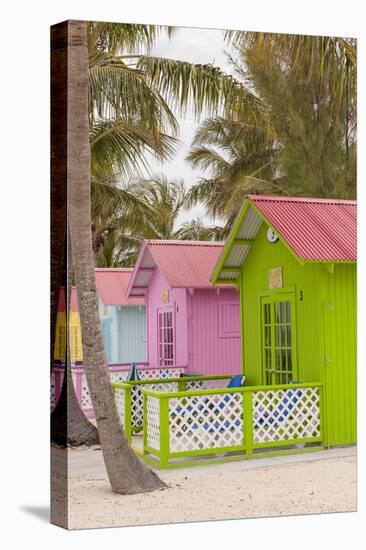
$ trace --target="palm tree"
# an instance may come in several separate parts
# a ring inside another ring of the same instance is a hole
[[[210,215],[214,217],[218,217],[226,221],[226,226],[222,234],[226,236],[236,216],[246,194],[253,192],[278,192],[278,184],[276,184],[276,144],[268,122],[264,117],[259,120],[249,119],[247,115],[233,118],[214,117],[208,119],[201,124],[196,132],[187,160],[196,168],[198,167],[209,172],[209,178],[201,178],[197,184],[191,187],[186,203],[191,206],[201,202],[205,205]]]
[[[197,65],[173,59],[157,58],[142,52],[150,49],[160,32],[174,33],[172,28],[148,26],[101,23],[88,23],[89,74],[89,119],[90,125],[92,201],[94,226],[98,228],[101,209],[105,214],[109,204],[111,212],[125,203],[126,208],[136,208],[119,184],[121,179],[130,179],[149,171],[149,156],[153,155],[163,160],[174,155],[178,126],[173,111],[182,116],[190,106],[198,118],[202,112],[215,114],[219,112],[228,114],[235,113],[250,115],[253,120],[263,116],[261,102],[237,80],[211,65]]]
[[[188,193],[182,180],[175,180],[169,181],[166,176],[162,175],[146,179],[140,179],[131,183],[123,189],[134,201],[134,208],[126,209],[125,203],[117,203],[115,209],[108,210],[99,216],[94,228],[95,255],[97,264],[102,267],[125,266],[134,265],[143,239],[190,239],[211,240],[220,236],[222,228],[214,226],[209,227],[204,225],[200,220],[193,220],[179,225],[178,218],[182,211],[186,209]]]
[[[224,239],[225,228],[221,226],[217,225],[213,225],[209,226],[204,224],[200,218],[194,218],[194,219],[184,222],[177,230],[175,234],[175,238],[182,240],[216,241]]]
[[[90,199],[90,153],[88,103],[88,69],[87,26],[86,22],[77,22],[69,21],[68,76],[69,99],[68,138],[72,144],[68,156],[68,204],[72,258],[78,297],[82,335],[85,372],[95,412],[99,438],[109,479],[114,492],[125,494],[149,491],[166,486],[158,476],[140,461],[129,446],[120,424],[112,392],[108,370],[106,365],[100,321],[98,316],[91,228]]]

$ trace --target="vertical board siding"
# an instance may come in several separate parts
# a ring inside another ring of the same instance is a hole
[[[121,306],[117,311],[117,340],[118,362],[142,362],[146,361],[146,315],[145,306]]]
[[[302,266],[281,241],[271,244],[266,239],[267,224],[263,223],[242,267],[240,279],[242,310],[242,347],[244,372],[250,385],[265,383],[262,374],[261,340],[260,295],[280,291],[269,290],[268,269],[282,267],[283,287],[293,291],[295,300],[295,314],[297,338],[297,377],[299,382],[309,382],[320,381],[325,383],[325,394],[329,444],[353,443],[356,437],[356,269],[354,264],[335,264],[334,273],[329,272],[324,265],[317,263],[308,263]]]
[[[98,309],[101,320],[105,351],[108,363],[121,363],[142,362],[146,361],[147,356],[146,341],[146,305],[140,305],[123,306],[113,305],[107,307],[108,316],[104,315],[105,310],[99,297],[98,304]]]
[[[105,317],[101,319],[102,328],[102,332],[104,344],[104,348],[107,362],[109,363],[113,362],[111,344],[111,334],[110,319],[109,317]]]
[[[326,372],[328,427],[328,444],[352,443],[356,441],[356,311],[356,266],[348,264],[339,264],[335,266],[333,275],[329,274],[327,284],[327,303],[324,313],[328,318],[324,324],[327,330],[324,336],[328,361],[325,366]]]
[[[240,323],[240,315],[239,304],[239,294],[235,289],[220,289],[219,293],[214,289],[212,290],[195,290],[194,295],[189,295],[190,310],[189,337],[190,344],[188,369],[206,375],[214,374],[221,375],[241,372],[240,341],[239,327]],[[225,309],[223,305],[230,306],[226,313],[230,313],[233,318],[229,320],[221,317]],[[223,326],[227,329],[233,330],[234,334],[230,336],[227,331],[225,337],[219,336]]]

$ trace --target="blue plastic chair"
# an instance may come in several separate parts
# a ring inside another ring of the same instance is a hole
[[[133,362],[130,367],[126,380],[129,381],[136,381],[140,380],[140,378],[137,371],[136,364]]]

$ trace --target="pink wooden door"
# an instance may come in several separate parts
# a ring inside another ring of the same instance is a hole
[[[175,328],[174,307],[170,306],[158,308],[157,314],[158,316],[158,344],[157,349],[158,355],[157,359],[158,365],[162,366],[175,365]]]

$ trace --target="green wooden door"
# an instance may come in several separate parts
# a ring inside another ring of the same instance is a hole
[[[290,383],[297,378],[296,346],[296,332],[294,308],[294,293],[275,293],[261,298],[261,328],[262,364],[263,380],[266,385],[280,384],[286,384]]]

